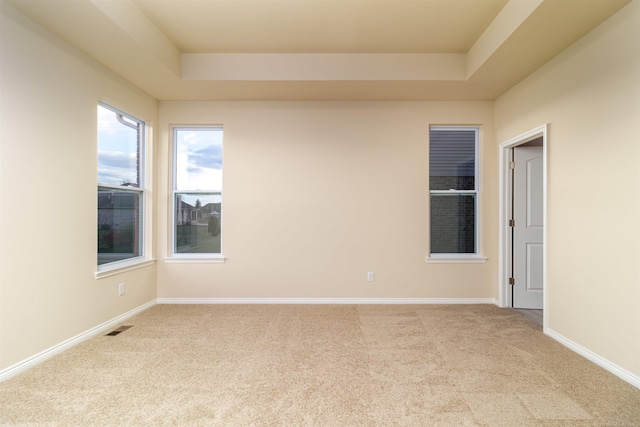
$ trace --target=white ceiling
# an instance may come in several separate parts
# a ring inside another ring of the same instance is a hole
[[[631,0],[5,0],[11,5],[159,100],[493,100],[624,6]]]

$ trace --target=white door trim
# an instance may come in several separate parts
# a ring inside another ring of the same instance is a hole
[[[544,285],[543,307],[547,307],[548,288],[547,283],[547,208],[547,163],[548,144],[547,131],[549,125],[545,124],[536,128],[505,141],[500,144],[499,161],[499,274],[498,305],[502,307],[509,307],[511,303],[510,297],[511,289],[507,279],[510,274],[510,262],[511,244],[508,223],[510,214],[511,198],[510,163],[509,149],[541,137],[543,138],[543,220],[545,225],[543,235],[543,281]],[[546,323],[547,310],[545,310],[543,322],[546,329]]]

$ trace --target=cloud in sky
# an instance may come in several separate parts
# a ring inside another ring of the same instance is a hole
[[[177,129],[176,134],[176,163],[177,181],[176,185],[178,190],[209,190],[220,191],[222,187],[222,129],[217,129],[205,128],[201,129]]]
[[[222,179],[223,145],[221,128],[190,128],[186,127],[177,129],[175,134],[177,191],[222,191]],[[102,184],[115,185],[120,185],[126,182],[138,183],[138,164],[137,159],[139,151],[138,131],[119,122],[115,112],[102,106],[98,106],[98,182]]]
[[[205,169],[222,169],[222,147],[212,144],[192,151],[189,156],[189,169],[193,169],[195,171]]]
[[[104,184],[119,185],[125,182],[134,183],[138,183],[136,159],[136,153],[111,152],[98,150],[98,182]]]
[[[138,149],[138,132],[130,127],[124,125],[117,120],[116,113],[102,106],[98,106],[98,182],[102,184],[120,185],[126,182],[133,183],[138,183],[138,167],[137,163]]]

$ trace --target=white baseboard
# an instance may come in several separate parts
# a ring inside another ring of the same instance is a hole
[[[497,305],[497,300],[493,298],[158,298],[158,304],[349,304],[353,305],[376,304],[403,304],[407,305],[430,304],[492,304]]]
[[[577,353],[601,367],[625,381],[640,389],[640,376],[634,374],[622,368],[587,349],[556,332],[550,329],[545,329],[545,334]]]
[[[123,321],[140,313],[157,304],[157,300],[153,300],[149,302],[86,331],[60,343],[22,361],[0,371],[0,382],[4,381],[76,345],[119,325]]]

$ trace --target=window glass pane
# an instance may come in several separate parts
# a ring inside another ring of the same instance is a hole
[[[430,200],[431,228],[431,253],[476,253],[475,234],[475,212],[476,198],[475,194],[432,194]]]
[[[140,187],[140,167],[139,158],[142,124],[124,116],[101,105],[98,105],[98,182],[102,184]]]
[[[475,190],[475,173],[476,161],[475,157],[476,145],[476,131],[472,129],[456,130],[444,130],[430,129],[430,159],[429,163],[430,177],[430,190]]]
[[[180,191],[191,190],[222,191],[222,128],[216,128],[193,129],[184,128],[175,130],[176,159],[176,174],[175,181],[176,189]]]
[[[189,253],[193,254],[210,253],[220,253],[221,249],[221,193],[188,193],[176,193],[175,200],[175,253]]]
[[[141,153],[144,136],[144,122],[139,120],[105,104],[98,104],[97,111],[98,129],[97,142],[98,154],[97,159],[98,197],[97,242],[98,250],[97,261],[99,265],[141,256],[143,248],[142,229],[142,209],[144,197],[142,177]]]
[[[130,258],[141,255],[140,246],[140,218],[141,192],[133,191],[107,189],[98,187],[98,265]]]

